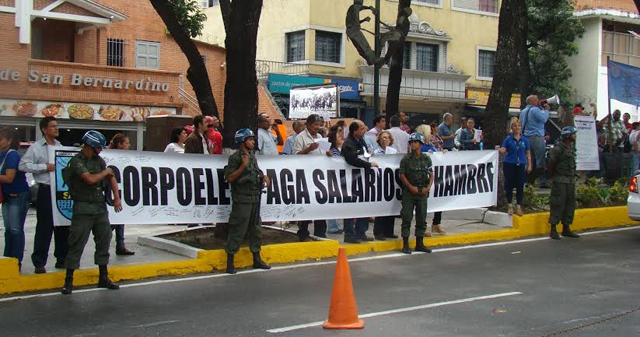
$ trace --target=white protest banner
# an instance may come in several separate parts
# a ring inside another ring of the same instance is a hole
[[[402,191],[398,170],[402,155],[390,155],[374,156],[369,159],[380,164],[380,168],[359,169],[345,163],[343,157],[307,156],[258,156],[259,167],[270,177],[272,183],[262,195],[261,213],[263,221],[286,221],[351,218],[396,215],[400,213]],[[103,150],[101,156],[113,170],[120,189],[123,211],[116,214],[110,206],[110,221],[115,224],[150,224],[227,222],[231,209],[231,195],[229,185],[224,178],[223,168],[227,164],[228,156],[219,155],[175,154],[114,150]],[[498,166],[498,151],[462,151],[430,154],[434,164],[435,183],[431,190],[428,205],[429,212],[491,206],[497,202]],[[79,149],[58,147],[50,149],[50,155],[55,157],[56,169],[52,174],[52,199],[55,225],[69,225],[72,213],[72,205],[67,188],[62,179],[61,171]],[[108,203],[113,199],[109,194]]]
[[[576,169],[579,171],[587,171],[600,170],[600,165],[598,151],[598,146],[596,126],[596,120],[591,116],[586,116],[576,115],[574,118],[574,124],[577,130],[578,130],[576,140]]]

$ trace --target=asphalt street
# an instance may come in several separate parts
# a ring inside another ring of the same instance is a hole
[[[53,293],[33,297],[0,299],[0,335],[7,336],[531,336],[640,336],[640,226],[586,235],[577,240],[564,239],[559,242],[542,238],[489,245],[440,249],[431,254],[383,254],[349,259],[359,312],[365,319],[365,329],[352,331],[328,331],[314,323],[326,320],[335,266],[331,261],[278,267],[268,272],[246,272],[231,276],[216,274],[126,284],[119,292],[86,288],[68,296]]]

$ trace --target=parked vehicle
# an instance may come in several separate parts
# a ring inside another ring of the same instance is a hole
[[[631,179],[629,186],[629,195],[627,201],[628,213],[629,217],[633,220],[640,221],[640,193],[638,183],[640,177],[640,173],[636,171],[636,175]]]

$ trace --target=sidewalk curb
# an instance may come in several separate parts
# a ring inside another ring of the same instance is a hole
[[[133,280],[163,276],[169,276],[211,272],[213,270],[223,270],[226,266],[226,253],[222,250],[209,251],[199,250],[197,258],[164,262],[110,267],[110,276],[114,281]],[[548,222],[549,212],[513,217],[513,228],[491,231],[427,238],[426,243],[430,247],[471,244],[489,241],[511,240],[530,236],[547,235],[549,228]],[[323,240],[310,242],[277,244],[262,247],[262,257],[267,263],[280,264],[313,259],[317,260],[336,257],[341,243],[334,240]],[[10,258],[0,258],[0,294],[58,289],[64,282],[64,271],[34,275],[19,275],[17,260]],[[577,210],[572,229],[578,231],[589,229],[639,225],[628,217],[626,206]],[[372,242],[359,244],[342,244],[346,249],[348,255],[352,255],[399,250],[402,245],[401,240]],[[98,272],[96,268],[75,271],[74,286],[97,285]],[[251,267],[253,258],[248,248],[244,246],[236,256],[235,264],[237,268]]]

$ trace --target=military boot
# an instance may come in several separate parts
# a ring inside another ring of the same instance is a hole
[[[254,252],[253,255],[253,268],[256,269],[267,269],[265,270],[271,269],[271,267],[261,260],[260,253],[258,252]]]
[[[562,236],[572,238],[578,238],[581,237],[577,234],[571,231],[570,226],[568,225],[563,225]]]
[[[558,240],[560,239],[560,237],[556,229],[556,225],[551,225],[550,234],[549,233],[550,238]]]
[[[73,279],[74,269],[67,269],[66,272],[65,282],[63,288],[61,289],[61,293],[64,294],[71,294],[73,290]]]
[[[97,287],[100,288],[104,288],[112,290],[117,290],[119,289],[119,285],[115,283],[113,283],[108,277],[107,265],[100,265],[99,268],[99,279]]]
[[[411,254],[411,250],[409,246],[409,238],[407,237],[403,237],[403,244],[402,253],[407,254]]]
[[[416,237],[416,242],[415,251],[420,252],[431,253],[432,251],[424,245],[423,240],[425,238],[421,237]]]
[[[234,254],[227,254],[227,264],[226,273],[231,274],[236,274],[236,270],[234,266]]]

